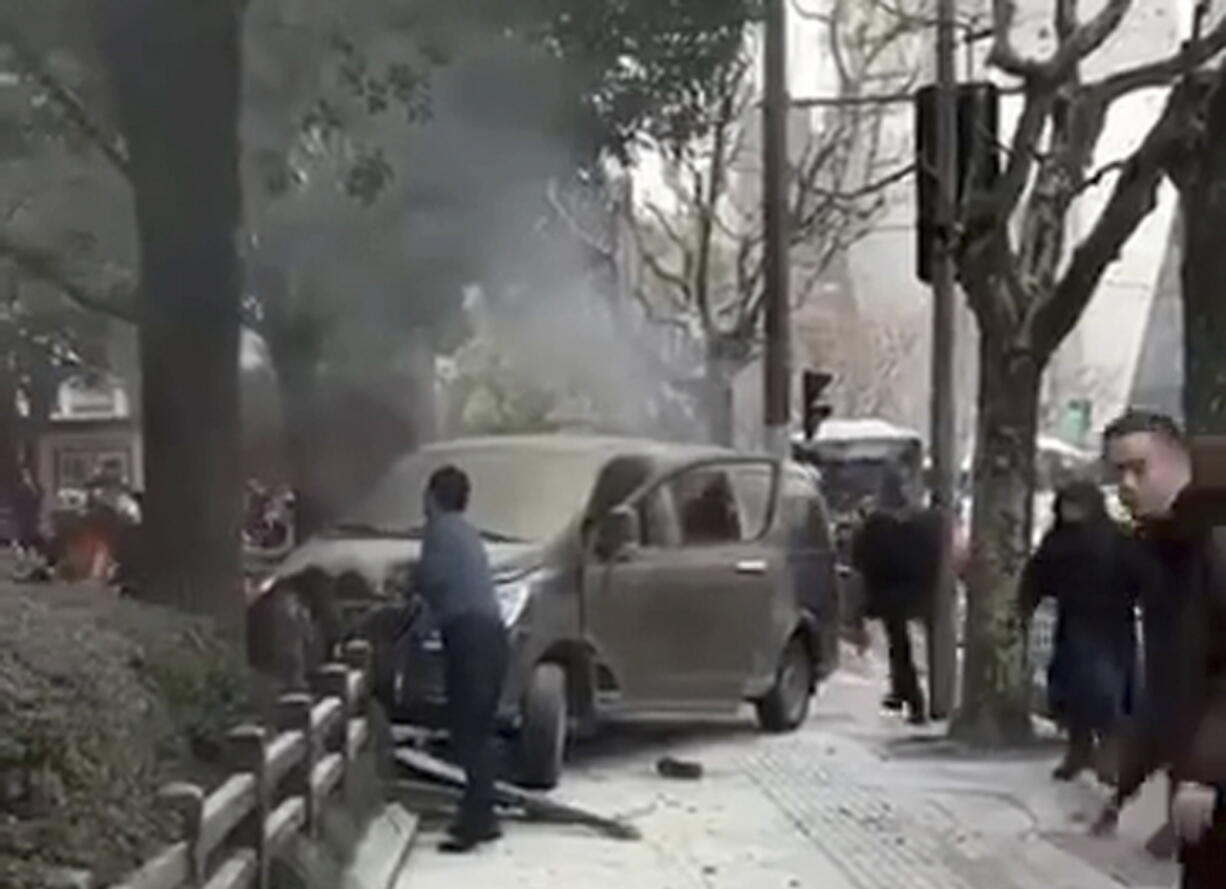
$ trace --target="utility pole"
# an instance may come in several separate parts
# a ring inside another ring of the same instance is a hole
[[[952,559],[952,531],[957,520],[956,490],[957,486],[956,409],[954,397],[954,364],[956,329],[956,273],[954,261],[958,165],[958,107],[955,28],[956,0],[937,0],[936,105],[938,203],[937,210],[937,234],[933,273],[933,307],[931,393],[932,505],[939,510],[945,531],[939,579],[929,636],[928,654],[931,712],[935,718],[946,718],[954,710],[957,679],[956,581]]]
[[[765,322],[764,389],[765,443],[769,451],[778,456],[790,454],[791,387],[788,202],[787,191],[788,140],[787,131],[789,104],[787,76],[787,0],[767,0],[764,44],[763,174]]]

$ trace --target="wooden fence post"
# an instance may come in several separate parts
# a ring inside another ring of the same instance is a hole
[[[289,793],[303,797],[305,806],[305,833],[310,838],[316,838],[317,818],[311,784],[311,777],[318,755],[318,740],[313,732],[311,715],[314,700],[307,694],[287,694],[280,698],[278,706],[278,730],[283,731],[297,731],[302,733],[304,740],[304,751],[301,763],[288,774],[286,780]]]
[[[253,885],[258,889],[269,889],[270,877],[270,863],[265,841],[265,826],[272,807],[271,791],[267,777],[267,734],[263,727],[256,725],[247,725],[235,729],[228,736],[233,764],[241,771],[252,774],[255,780],[255,804],[251,814],[239,828],[239,835],[242,842],[254,851],[256,858],[256,875]]]
[[[342,717],[336,734],[325,742],[331,749],[339,754],[343,763],[342,780],[342,792],[346,806],[351,806],[353,802],[353,783],[352,766],[349,755],[348,732],[354,709],[350,693],[348,668],[341,664],[329,664],[323,666],[317,676],[317,686],[321,694],[326,697],[334,697],[340,700]]]
[[[183,841],[187,845],[188,868],[187,885],[195,889],[204,885],[206,863],[200,854],[200,837],[205,799],[204,789],[196,785],[178,781],[162,788],[157,797],[159,806],[179,817]]]
[[[350,669],[358,671],[362,676],[362,702],[354,701],[355,706],[361,704],[370,698],[371,693],[373,654],[373,648],[370,642],[362,639],[348,641],[343,648],[343,660]]]

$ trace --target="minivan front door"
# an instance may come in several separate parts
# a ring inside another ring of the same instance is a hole
[[[632,710],[719,712],[734,710],[742,700],[759,651],[768,644],[773,576],[780,568],[770,550],[755,539],[758,527],[745,528],[728,466],[707,464],[687,471],[648,494],[639,505],[643,529],[643,545],[603,568],[602,575],[587,583],[586,617],[588,633],[617,683],[617,707]]]

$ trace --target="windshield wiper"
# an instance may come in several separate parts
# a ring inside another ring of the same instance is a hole
[[[385,528],[366,523],[354,522],[336,524],[328,529],[325,534],[330,536],[361,537],[371,537],[397,539],[416,539],[421,537],[422,533],[420,528],[408,529],[401,529]]]

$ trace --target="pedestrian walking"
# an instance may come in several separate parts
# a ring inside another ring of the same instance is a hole
[[[430,477],[424,497],[426,520],[415,586],[431,610],[443,638],[448,721],[453,751],[467,778],[458,817],[449,830],[450,837],[441,847],[445,852],[465,852],[501,836],[494,809],[496,766],[494,743],[497,711],[508,660],[508,642],[495,592],[488,558],[480,535],[464,516],[470,497],[470,479],[456,467],[444,467]]]
[[[881,620],[887,639],[889,661],[890,691],[883,702],[888,710],[907,710],[910,722],[917,725],[925,723],[928,715],[923,691],[915,664],[910,629],[912,621],[930,619],[941,554],[941,520],[934,512],[911,510],[903,495],[901,479],[892,471],[885,476],[875,508],[863,522],[852,543],[852,560],[862,582],[864,617]]]
[[[41,530],[41,518],[43,494],[29,468],[23,468],[18,484],[14,492],[13,511],[17,542],[24,558],[42,557],[44,548]]]
[[[1206,522],[1197,507],[1197,493],[1192,487],[1190,448],[1179,426],[1167,416],[1145,412],[1130,412],[1110,426],[1105,433],[1106,457],[1119,475],[1121,498],[1133,516],[1154,569],[1144,601],[1147,664],[1142,706],[1125,739],[1117,792],[1096,826],[1100,829],[1114,825],[1120,811],[1150,774],[1165,766],[1171,775],[1170,822],[1179,845],[1183,889],[1216,889],[1226,884],[1226,657],[1226,531]]]
[[[1054,507],[1054,523],[1024,570],[1019,599],[1021,616],[1028,624],[1042,600],[1051,599],[1056,602],[1056,623],[1052,656],[1048,669],[1047,691],[1051,713],[1068,734],[1066,754],[1052,774],[1057,780],[1071,781],[1102,758],[1100,774],[1115,774],[1107,762],[1132,703],[1137,659],[1135,610],[1139,592],[1133,544],[1109,516],[1102,491],[1092,482],[1073,482],[1059,492]]]

